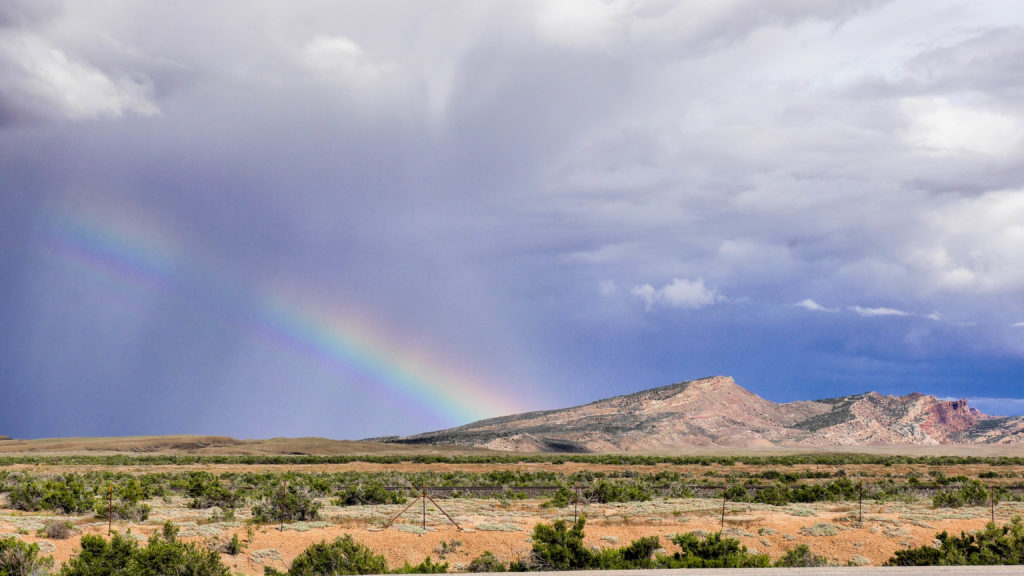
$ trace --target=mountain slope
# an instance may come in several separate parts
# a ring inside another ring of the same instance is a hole
[[[379,439],[388,442],[404,444],[436,444],[535,452],[592,452],[674,450],[700,446],[746,447],[799,446],[918,445],[1024,442],[1024,418],[989,417],[968,406],[966,401],[945,401],[921,394],[896,397],[871,392],[854,396],[779,404],[764,399],[736,385],[732,378],[718,376],[656,388],[566,409],[535,412],[483,420],[455,428],[411,436]]]

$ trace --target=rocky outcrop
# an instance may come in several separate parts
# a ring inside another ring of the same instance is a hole
[[[889,396],[871,392],[853,396],[782,404],[768,401],[737,385],[730,377],[718,376],[651,389],[571,408],[530,413],[483,420],[460,427],[412,436],[380,439],[387,442],[407,444],[440,444],[531,452],[593,452],[677,450],[700,446],[751,448],[761,446],[923,445],[969,443],[1024,443],[1024,418],[989,417],[968,406],[966,400],[944,401],[928,395]]]
[[[938,401],[931,408],[931,417],[927,422],[928,429],[936,431],[942,430],[954,432],[965,432],[986,418],[976,409],[969,407],[966,399],[956,401]]]

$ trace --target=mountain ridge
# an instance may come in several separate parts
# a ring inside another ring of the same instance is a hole
[[[614,452],[676,450],[698,447],[832,447],[885,445],[1024,444],[1024,417],[1005,417],[985,415],[962,400],[943,400],[917,392],[902,396],[888,396],[873,391],[847,396],[782,403],[771,402],[737,385],[731,377],[713,376],[649,389],[561,409],[538,411],[487,419],[448,429],[402,437],[377,438],[373,440],[401,444],[443,445],[529,452]]]

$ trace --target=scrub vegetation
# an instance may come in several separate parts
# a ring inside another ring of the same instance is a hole
[[[1002,503],[1004,519],[1023,510],[1024,463],[1011,459],[882,457],[854,455],[665,458],[612,455],[554,456],[516,456],[514,464],[493,464],[490,457],[428,457],[432,464],[421,464],[418,457],[384,465],[369,456],[367,465],[267,466],[237,464],[248,457],[228,457],[234,464],[143,465],[130,456],[131,467],[103,465],[109,457],[78,457],[91,464],[36,463],[0,467],[0,502],[10,513],[0,538],[0,575],[229,574],[247,566],[246,574],[331,574],[393,571],[397,573],[758,566],[815,566],[867,562],[900,564],[1019,563],[1024,530],[1019,519],[955,537],[943,529],[960,530],[955,519],[985,519]],[[424,487],[470,529],[464,537],[436,512],[433,526],[402,520],[389,530],[397,536],[407,526],[433,541],[417,555],[388,566],[385,547],[370,548],[363,540],[420,496]],[[832,541],[874,539],[892,543],[882,557],[859,543],[837,555]],[[510,556],[509,546],[484,553],[484,541],[519,542],[519,551]],[[306,549],[277,550],[279,542],[289,534]],[[56,570],[50,557],[57,542],[63,549],[63,563]],[[129,531],[104,536],[108,518]],[[175,519],[145,538],[130,533],[136,528],[146,534],[168,518]],[[597,532],[584,544],[585,527]],[[938,531],[936,545],[914,546],[929,541]],[[774,525],[760,522],[760,516],[776,518]],[[683,527],[672,535],[660,526]],[[302,541],[296,533],[318,530]],[[46,542],[25,542],[23,538],[46,538]]]

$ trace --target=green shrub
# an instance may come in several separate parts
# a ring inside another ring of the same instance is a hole
[[[447,563],[439,564],[433,562],[429,556],[419,564],[414,567],[407,562],[400,568],[393,573],[398,574],[428,574],[447,573],[449,565]]]
[[[749,496],[745,487],[738,485],[733,485],[724,490],[724,498],[729,501],[734,502],[745,502],[749,501]]]
[[[956,508],[964,506],[981,506],[987,504],[989,500],[990,493],[987,487],[978,480],[970,479],[956,489],[940,491],[933,496],[933,506],[937,508],[940,507],[947,507]],[[997,504],[999,500],[999,494],[993,495]]]
[[[619,482],[610,482],[605,480],[601,480],[592,488],[587,490],[585,494],[588,499],[601,503],[618,502],[643,501],[648,501],[652,498],[651,493],[642,486],[634,483],[627,484]]]
[[[93,497],[80,476],[76,474],[69,474],[46,481],[44,485],[45,494],[42,503],[43,508],[63,513],[77,513],[91,510],[93,506]]]
[[[26,479],[10,487],[9,500],[11,508],[18,510],[29,511],[41,510],[42,502],[45,495],[42,484],[37,481],[30,479]]]
[[[147,497],[147,491],[134,477],[130,477],[117,484],[116,489],[107,492],[106,497],[101,496],[95,500],[94,510],[97,517],[105,519],[110,517],[114,519],[135,522],[141,522],[147,520],[151,510],[150,506],[141,501]],[[110,509],[112,503],[113,509],[112,515]]]
[[[25,479],[12,487],[9,496],[11,508],[28,511],[43,510],[51,510],[61,513],[76,513],[90,510],[93,506],[93,497],[80,476],[76,474],[69,474],[47,479],[41,483],[33,479]]]
[[[617,570],[646,569],[657,568],[657,563],[654,552],[661,547],[658,536],[649,536],[633,541],[630,545],[620,548],[611,548],[602,550],[596,554],[593,563],[593,567],[604,570]]]
[[[394,504],[401,504],[406,502],[406,497],[401,493],[387,490],[381,483],[362,483],[339,492],[331,501],[332,505],[339,506]]]
[[[184,543],[177,539],[177,529],[168,521],[161,532],[154,533],[145,547],[139,547],[133,539],[115,532],[109,541],[99,536],[88,534],[83,536],[80,553],[61,567],[60,576],[159,576],[176,575],[199,576],[231,576],[228,567],[221,562],[219,554],[193,543]]]
[[[137,549],[137,545],[134,540],[115,532],[109,541],[100,536],[92,534],[84,534],[81,540],[79,553],[62,565],[59,576],[120,576],[130,574],[128,568]]]
[[[898,550],[886,564],[893,566],[962,565],[1017,565],[1024,564],[1024,524],[1020,516],[1015,516],[1009,524],[1000,527],[990,521],[984,530],[969,534],[961,533],[960,537],[952,537],[944,531],[936,536],[939,541],[939,548],[928,546]]]
[[[110,513],[111,508],[109,502],[105,500],[96,500],[95,513],[98,518],[106,519],[111,518],[115,520],[122,520],[132,522],[141,522],[147,520],[151,509],[150,505],[140,502],[128,502],[121,500],[115,500],[113,503],[113,514]]]
[[[832,565],[826,557],[813,554],[810,549],[806,544],[801,544],[787,551],[785,555],[778,559],[775,564],[776,567],[820,567]]]
[[[0,539],[0,576],[38,576],[48,574],[53,564],[53,559],[49,557],[40,557],[38,544],[27,544],[13,537]]]
[[[226,554],[234,556],[242,552],[246,547],[246,543],[239,539],[238,533],[233,534],[231,539],[224,544],[223,549]]]
[[[485,572],[504,572],[509,569],[489,551],[485,552],[471,561],[466,570],[474,573]]]
[[[570,529],[564,520],[557,520],[551,524],[537,524],[534,529],[532,541],[532,552],[530,562],[531,568],[541,570],[554,571],[577,570],[591,567],[594,560],[594,554],[583,545],[585,517],[580,516]]]
[[[794,484],[790,485],[777,483],[766,486],[756,491],[750,500],[754,502],[780,506],[792,503],[808,503],[824,501],[844,501],[856,500],[860,495],[861,486],[854,483],[844,476],[840,476],[838,479],[828,482],[816,484]]]
[[[780,484],[772,484],[765,487],[760,490],[756,491],[752,499],[755,502],[778,506],[784,506],[792,501],[789,488]]]
[[[655,536],[641,538],[624,547],[593,551],[583,545],[585,518],[581,517],[571,526],[564,521],[558,520],[549,525],[537,524],[534,529],[532,554],[526,566],[510,565],[512,571],[527,568],[531,570],[563,570],[599,569],[614,570],[666,568],[767,567],[771,564],[767,555],[749,553],[738,540],[727,538],[723,539],[720,533],[712,533],[703,538],[692,534],[675,535],[672,540],[682,549],[671,556],[656,556],[655,552],[660,548],[659,538]],[[480,560],[477,566],[482,569],[490,558]]]
[[[136,549],[129,567],[129,573],[133,576],[164,576],[178,574],[192,576],[230,576],[230,570],[221,560],[217,552],[202,547],[195,543],[183,543],[177,539],[177,529],[168,521],[162,533],[154,533],[144,547]]]
[[[244,498],[226,486],[217,478],[210,475],[212,479],[201,476],[191,478],[187,494],[193,498],[189,504],[189,508],[202,509],[218,507],[224,510],[232,510],[244,502]]]
[[[383,574],[387,572],[386,560],[383,556],[375,554],[365,545],[355,542],[349,534],[330,543],[325,541],[311,545],[294,559],[287,573],[290,576],[328,576],[352,574]],[[267,569],[266,574],[281,574],[273,569]]]
[[[312,520],[318,519],[320,504],[314,501],[309,495],[307,490],[290,484],[282,497],[282,489],[265,489],[262,497],[252,508],[252,515],[255,522],[262,523]]]
[[[576,494],[566,486],[562,485],[553,493],[549,500],[543,503],[542,506],[548,508],[562,508],[567,506],[572,503],[576,498]]]
[[[736,568],[755,567],[770,567],[770,559],[767,555],[759,554],[750,554],[745,546],[741,545],[738,540],[730,538],[722,538],[720,531],[699,539],[695,534],[676,534],[671,540],[682,549],[669,557],[663,556],[658,558],[659,567],[668,568],[717,568],[732,567]]]

